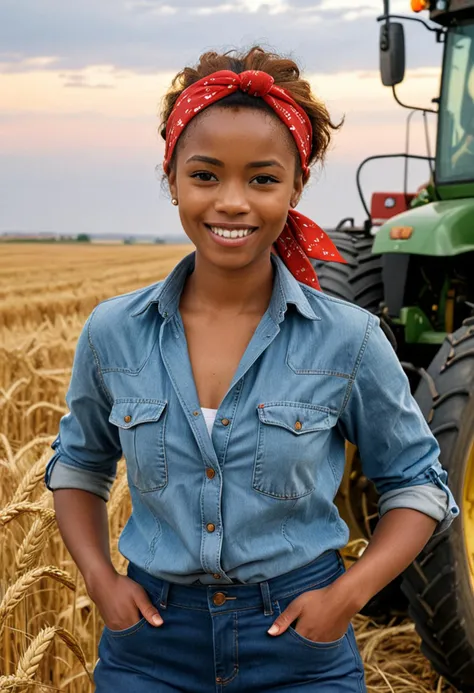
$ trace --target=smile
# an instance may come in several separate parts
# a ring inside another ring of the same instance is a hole
[[[248,228],[232,229],[232,230],[214,226],[208,226],[212,233],[218,236],[225,238],[232,239],[243,238],[250,235],[255,232],[256,229],[247,227]]]

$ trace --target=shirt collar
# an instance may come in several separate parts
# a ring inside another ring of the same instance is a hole
[[[272,318],[277,324],[282,321],[289,304],[294,305],[300,314],[304,317],[311,320],[321,320],[320,316],[316,315],[310,303],[302,286],[293,276],[280,258],[272,253],[271,258],[275,271],[273,290],[269,308],[269,312]],[[132,318],[142,313],[153,304],[156,304],[159,312],[165,319],[178,311],[179,301],[187,276],[194,270],[195,260],[194,252],[182,259],[159,286],[151,293],[146,291],[141,292],[134,304]]]

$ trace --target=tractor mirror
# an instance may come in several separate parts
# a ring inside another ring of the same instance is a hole
[[[380,69],[382,82],[384,86],[393,87],[402,82],[404,78],[405,70],[405,43],[404,28],[401,23],[390,22],[381,26],[380,39]]]

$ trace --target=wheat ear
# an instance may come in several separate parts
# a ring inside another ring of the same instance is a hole
[[[73,590],[75,589],[75,585],[69,574],[53,566],[42,566],[24,574],[12,585],[7,589],[0,604],[0,640],[2,636],[6,619],[22,600],[30,587],[43,577],[49,577]]]

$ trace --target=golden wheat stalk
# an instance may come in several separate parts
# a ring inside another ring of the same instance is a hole
[[[37,517],[34,521],[18,550],[16,554],[15,562],[16,566],[16,574],[21,575],[27,571],[32,569],[37,562],[43,549],[49,538],[49,530],[55,522],[55,515],[48,517]]]
[[[4,405],[8,401],[12,402],[13,400],[12,398],[16,391],[23,385],[27,385],[30,383],[30,379],[26,378],[20,378],[13,383],[8,390],[0,388],[0,392],[2,393],[3,397],[3,401],[0,401],[0,404]]]
[[[79,661],[87,674],[90,680],[92,681],[92,674],[87,667],[86,659],[83,651],[76,637],[66,629],[60,627],[56,627],[56,633],[73,653]]]
[[[40,445],[44,447],[44,445],[52,443],[54,439],[54,435],[40,435],[30,440],[24,445],[18,449],[14,456],[15,464],[19,462],[25,454],[35,447]]]
[[[9,464],[13,467],[15,462],[15,458],[10,444],[8,439],[7,439],[6,435],[0,432],[0,442],[4,450]]]
[[[35,674],[39,666],[41,661],[54,638],[56,630],[56,627],[48,627],[41,630],[33,640],[28,648],[21,658],[17,668],[16,675],[20,678],[32,678]]]
[[[0,676],[0,693],[9,692],[7,693],[12,693],[16,691],[24,689],[25,687],[35,685],[35,682],[31,680],[29,681],[15,675],[10,675],[6,676]]]
[[[17,488],[11,501],[11,504],[16,504],[26,502],[38,484],[43,480],[46,464],[50,456],[50,452],[45,452],[30,468],[21,480]]]
[[[31,643],[26,651],[21,658],[17,667],[16,676],[20,679],[30,679],[34,677],[41,662],[56,635],[60,638],[73,653],[79,661],[92,682],[92,677],[87,667],[86,659],[83,651],[78,641],[70,632],[63,628],[55,626],[51,626],[41,630]]]
[[[29,407],[23,416],[27,417],[39,409],[43,409],[51,411],[56,412],[63,415],[67,413],[68,410],[65,407],[57,405],[53,403],[45,401],[40,401]]]
[[[72,590],[75,590],[75,585],[69,574],[53,566],[42,566],[23,574],[14,584],[10,585],[6,591],[0,604],[0,639],[3,634],[6,619],[24,598],[27,591],[42,578],[48,577],[65,586]]]
[[[35,503],[21,502],[22,503],[11,504],[7,505],[4,509],[0,511],[0,525],[5,524],[25,513],[35,513],[45,518],[54,517],[55,515],[54,511],[39,503]]]
[[[110,501],[108,505],[108,515],[109,519],[113,518],[117,511],[123,508],[123,504],[129,496],[129,491],[127,475],[123,473],[118,479],[112,490]]]

